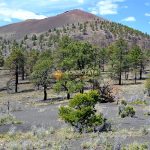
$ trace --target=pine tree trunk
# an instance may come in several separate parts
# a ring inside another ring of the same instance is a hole
[[[22,68],[22,80],[24,80],[25,74],[24,65]]]
[[[144,67],[142,61],[140,64],[140,80],[142,80],[142,76]]]
[[[38,83],[37,88],[37,90],[40,90],[40,85]]]
[[[103,59],[103,71],[102,69],[103,73],[105,71],[105,67],[104,64],[105,64]]]
[[[121,85],[122,77],[121,71],[120,70],[119,77],[119,85]]]
[[[142,75],[143,71],[141,67],[140,72],[140,80],[142,80]]]
[[[15,83],[15,91],[17,94],[18,90],[18,65],[16,65],[15,78],[16,76]]]
[[[69,101],[70,97],[70,93],[67,93],[67,98]]]
[[[44,100],[47,100],[47,86],[45,84],[44,89]]]
[[[82,93],[83,95],[84,91],[84,86],[80,91],[80,93]]]
[[[148,89],[148,92],[147,94],[150,98],[150,89]]]
[[[62,85],[67,93],[67,99],[70,99],[70,93],[68,92],[69,90],[66,85],[67,83],[66,81],[65,84]]]
[[[135,85],[137,82],[136,83],[137,80],[137,76],[135,71]]]

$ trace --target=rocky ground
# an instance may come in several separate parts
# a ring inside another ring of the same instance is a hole
[[[20,123],[3,125],[0,125],[0,148],[10,149],[12,142],[14,142],[13,147],[16,143],[18,134],[20,135],[19,145],[21,141],[26,141],[31,138],[34,142],[38,136],[34,134],[30,135],[34,128],[38,131],[38,129],[43,129],[41,132],[45,134],[41,139],[46,140],[46,144],[49,140],[44,138],[52,138],[53,143],[50,149],[55,149],[54,146],[58,140],[57,146],[62,144],[63,145],[67,144],[68,149],[72,150],[83,149],[91,149],[90,145],[94,144],[94,141],[102,139],[109,142],[114,146],[131,144],[135,142],[140,143],[145,143],[150,147],[150,116],[146,115],[150,110],[150,98],[144,94],[143,80],[142,84],[121,86],[120,99],[124,99],[128,101],[128,103],[134,107],[136,111],[136,115],[132,118],[128,117],[123,119],[118,115],[118,106],[116,102],[112,103],[103,104],[99,104],[95,107],[100,113],[101,111],[111,124],[112,126],[112,131],[96,134],[98,133],[94,133],[81,135],[73,132],[68,125],[59,119],[58,114],[58,108],[62,105],[66,105],[68,101],[61,101],[53,102],[50,100],[46,102],[42,102],[43,92],[41,91],[35,91],[33,86],[27,81],[20,85],[20,93],[16,94],[7,94],[5,87],[6,82],[9,78],[7,70],[0,74],[1,78],[0,105],[0,116],[5,116],[8,112],[8,100],[10,104],[10,112],[14,117],[20,121]],[[53,90],[48,90],[49,97],[58,97],[60,96],[65,97],[65,93],[56,94]],[[132,103],[138,99],[147,101],[147,103],[137,104]],[[49,128],[51,128],[56,132],[53,134],[47,134],[46,130],[50,131]],[[23,135],[28,139],[25,140],[22,136]],[[10,132],[15,138],[12,139]],[[98,145],[99,149],[105,149],[99,146]],[[38,149],[47,149],[42,147]],[[6,141],[8,144],[6,147]]]

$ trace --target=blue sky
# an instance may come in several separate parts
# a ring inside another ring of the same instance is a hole
[[[127,25],[134,28],[150,34],[150,0],[21,0],[0,0],[0,26],[22,21],[29,19],[41,19],[61,13],[68,10],[77,9],[82,9],[107,19]]]

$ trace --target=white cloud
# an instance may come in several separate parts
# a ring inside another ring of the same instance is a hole
[[[13,21],[9,18],[4,18],[3,21],[7,22],[11,22]]]
[[[84,0],[78,0],[78,4],[79,3],[83,4],[84,2]]]
[[[124,0],[103,0],[99,1],[96,5],[96,7],[91,10],[91,13],[103,15],[113,15],[118,14],[119,4],[117,3],[124,2]]]
[[[1,16],[0,19],[0,21],[4,22],[8,22],[9,23],[13,21],[9,18],[6,18]]]
[[[13,9],[8,7],[5,3],[1,3],[0,6],[0,15],[2,19],[0,19],[7,22],[11,22],[12,19],[26,20],[29,19],[42,19],[47,17],[43,15],[39,15],[31,11],[20,9]]]
[[[113,14],[117,14],[117,11],[118,5],[113,3],[110,1],[102,1],[98,3],[99,7],[99,13],[102,15]]]
[[[131,22],[132,22],[136,21],[135,17],[131,16],[128,17],[123,19],[122,21]]]
[[[89,10],[88,8],[89,12],[95,15],[98,15],[99,13],[97,9],[98,8],[89,8]]]
[[[2,7],[6,6],[6,3],[2,2],[1,4],[0,2],[0,7]]]
[[[146,14],[144,15],[149,17],[150,15],[150,13],[144,13]]]
[[[85,0],[71,0],[73,1],[65,0],[30,0],[26,1],[14,0],[9,2],[9,5],[8,2],[5,0],[0,0],[0,20],[2,21],[9,22],[14,19],[24,20],[31,19],[42,19],[47,17],[45,15],[41,15],[34,12],[41,12],[44,14],[48,14],[49,17],[52,14],[56,14],[60,8],[61,11],[62,10],[69,9],[67,10],[74,8],[79,8],[83,3],[84,5]],[[51,10],[52,12],[49,11]]]
[[[98,13],[96,10],[92,10],[91,13],[95,15],[99,14]]]

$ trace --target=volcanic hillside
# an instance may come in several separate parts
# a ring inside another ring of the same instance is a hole
[[[9,39],[12,38],[21,38],[26,35],[32,33],[39,33],[48,31],[50,29],[66,26],[68,24],[70,24],[78,22],[83,22],[91,20],[98,19],[98,17],[92,14],[76,9],[77,10],[67,11],[65,12],[56,16],[43,19],[39,20],[27,20],[23,22],[13,24],[5,26],[0,28],[0,35],[4,36]]]
[[[40,20],[29,20],[22,22],[9,25],[0,28],[0,50],[2,50],[3,54],[6,55],[9,53],[13,44],[14,40],[20,43],[20,45],[27,50],[34,49],[41,51],[48,49],[56,49],[60,38],[66,35],[73,38],[77,40],[82,40],[87,41],[97,46],[101,47],[105,47],[109,45],[113,42],[120,38],[125,39],[129,46],[136,44],[140,46],[144,50],[150,50],[150,35],[143,33],[142,32],[121,24],[106,20],[89,13],[85,12],[81,10],[77,9],[65,12],[56,16]]]

